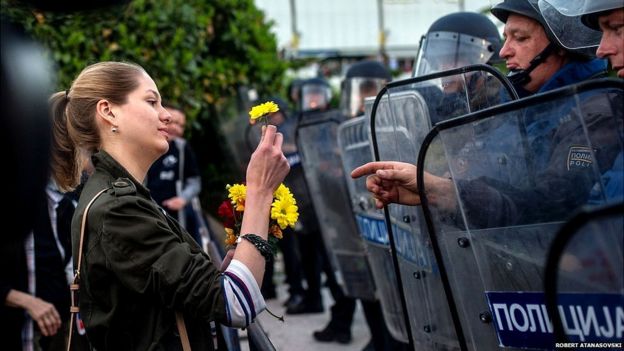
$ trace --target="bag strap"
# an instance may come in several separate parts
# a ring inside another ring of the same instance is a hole
[[[79,311],[78,300],[76,295],[79,291],[80,272],[84,239],[84,236],[88,212],[91,206],[99,196],[111,188],[105,188],[94,195],[85,208],[81,222],[79,246],[78,249],[77,265],[72,283],[70,286],[71,297],[70,316],[71,314],[68,334],[67,351],[70,351],[74,325],[76,315]],[[183,351],[191,351],[190,343],[182,314],[178,311],[176,311],[176,322],[182,345]]]
[[[191,348],[189,340],[187,331],[185,325],[184,319],[182,313],[178,311],[176,311],[176,322],[181,341],[182,345],[183,351],[191,351]]]
[[[81,222],[79,246],[78,251],[77,264],[74,277],[72,282],[70,285],[71,300],[70,313],[70,321],[68,335],[67,351],[70,351],[73,332],[75,317],[79,310],[77,298],[77,294],[79,290],[80,270],[81,266],[83,243],[87,217],[88,212],[91,206],[98,197],[110,188],[105,188],[95,194],[93,198],[88,203],[85,208]]]

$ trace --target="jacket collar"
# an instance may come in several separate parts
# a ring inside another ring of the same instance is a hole
[[[603,59],[595,59],[584,62],[572,61],[565,65],[550,78],[538,91],[539,93],[570,85],[602,75],[606,75],[607,71],[607,61]]]
[[[145,196],[150,197],[150,192],[142,183],[138,181],[118,162],[109,154],[105,150],[100,150],[92,156],[92,160],[94,167],[98,170],[105,172],[109,174],[113,180],[120,178],[126,178],[133,182],[137,190],[137,192]]]

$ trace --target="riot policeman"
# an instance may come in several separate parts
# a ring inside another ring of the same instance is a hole
[[[324,110],[328,108],[332,97],[332,91],[328,82],[322,78],[310,78],[300,83],[299,92],[300,96],[299,101],[299,111],[302,112],[320,110]]]
[[[375,96],[392,77],[388,69],[379,62],[366,60],[352,64],[347,71],[341,84],[342,88],[340,108],[342,112],[341,120],[354,118],[364,114],[364,98]],[[356,295],[349,295],[342,290],[331,274],[328,274],[327,284],[336,303],[331,308],[331,318],[326,327],[313,333],[314,338],[318,341],[325,342],[336,341],[340,343],[350,339],[350,331],[356,304]],[[393,339],[385,323],[379,301],[369,297],[364,297],[360,291],[361,302],[371,334],[371,340],[364,350],[373,349],[379,350],[386,349],[394,349],[399,350],[406,346]],[[317,168],[328,168],[317,177],[328,180],[322,183],[332,187],[327,191],[337,193],[344,190],[337,184],[343,184],[344,175],[341,168],[330,162],[328,156],[326,165],[318,165]],[[332,137],[335,144],[336,135],[332,134],[331,130],[337,131],[336,123],[329,122],[317,129],[316,133],[323,134],[328,133],[327,140]],[[342,233],[339,241],[348,241],[347,233]],[[361,241],[360,235],[355,228],[352,228],[355,235]],[[347,250],[347,246],[336,249],[342,251]],[[315,127],[307,126],[308,132]],[[341,162],[339,155],[335,160]],[[327,143],[325,147],[332,148]],[[333,183],[329,178],[334,179]],[[347,287],[350,282],[346,282]],[[371,280],[370,285],[374,284]]]
[[[525,96],[554,89],[588,79],[604,75],[606,71],[606,61],[597,59],[591,59],[586,55],[569,51],[558,42],[538,10],[531,4],[531,0],[505,0],[491,8],[492,14],[505,23],[504,37],[505,41],[498,55],[505,60],[510,73],[509,77],[519,95]],[[416,205],[421,203],[417,193],[414,165],[392,162],[390,163],[370,163],[353,171],[353,177],[382,172],[368,178],[369,189],[377,194],[377,204],[380,208],[398,196],[399,192],[403,193],[402,203]],[[444,207],[454,207],[454,200],[445,192],[451,188],[448,180],[432,176],[424,180],[431,182],[431,192],[440,189],[438,198]],[[389,181],[397,181],[408,188],[398,187],[389,192],[380,187],[382,179]],[[542,141],[551,138],[545,131],[553,132],[553,125],[549,128],[540,128]]]
[[[289,129],[290,133],[285,133],[284,144],[293,147],[291,152],[285,152],[291,168],[290,172],[284,182],[292,191],[295,196],[301,214],[299,218],[299,225],[295,228],[304,276],[307,284],[307,288],[303,298],[295,298],[287,304],[286,314],[321,313],[324,309],[321,294],[321,272],[323,263],[324,249],[317,215],[314,209],[308,187],[306,183],[299,153],[296,147],[294,129]],[[322,115],[329,107],[332,94],[331,87],[325,79],[317,77],[304,80],[298,83],[298,122]]]
[[[383,88],[386,83],[390,82],[392,78],[389,71],[383,65],[376,61],[362,61],[354,64],[347,70],[345,77],[342,83],[341,101],[340,105],[343,115],[349,118],[355,117],[364,114],[364,98],[374,96]]]
[[[585,51],[577,51],[566,48],[559,42],[536,7],[537,0],[505,0],[491,8],[491,13],[505,24],[504,35],[505,42],[499,54],[506,62],[507,67],[510,71],[509,78],[521,97],[554,89],[588,79],[605,75],[606,64],[604,60],[594,59]]]
[[[512,72],[510,77],[518,88],[526,94],[546,91],[583,80],[602,75],[606,66],[604,61],[588,57],[568,50],[557,41],[540,13],[529,0],[506,0],[492,8],[492,13],[505,23],[505,44],[499,53],[507,62],[507,66]],[[492,208],[511,210],[507,213],[488,213],[482,212],[483,216],[474,215],[480,222],[478,226],[491,226],[509,222],[516,214],[513,209],[521,209],[526,220],[536,220],[534,216],[543,216],[548,213],[552,214],[551,220],[569,213],[570,209],[588,199],[589,193],[580,191],[583,187],[578,186],[574,198],[566,197],[541,202],[539,207],[534,204],[536,192],[552,189],[557,181],[570,178],[559,170],[557,162],[565,158],[566,145],[573,143],[574,133],[579,133],[578,126],[570,125],[569,119],[560,118],[570,111],[549,111],[553,118],[549,120],[545,118],[531,120],[531,116],[527,116],[524,122],[530,134],[532,129],[551,144],[545,154],[550,181],[537,185],[539,189],[525,192],[523,196],[517,196],[523,203],[510,204],[501,189],[479,182],[473,182],[472,186],[464,186],[465,190],[479,188],[480,198],[465,203],[477,212],[477,207],[484,203],[495,204]],[[401,199],[401,203],[416,205],[421,203],[416,190],[415,167],[409,164],[393,162],[367,164],[353,171],[352,176],[357,177],[367,174],[375,174],[367,179],[367,186],[375,195],[378,207]],[[595,142],[603,149],[602,155],[609,155],[603,160],[599,159],[601,171],[605,171],[606,164],[614,164],[617,155],[618,135],[622,131],[621,120],[610,118],[614,111],[605,111],[600,107],[622,106],[621,96],[612,96],[620,103],[591,101],[597,112],[591,121],[592,129],[588,132],[598,136],[604,131],[611,136],[608,143]],[[457,205],[453,194],[453,186],[451,180],[427,174],[424,181],[436,205],[451,210]],[[590,180],[582,176],[576,177],[572,176],[570,182],[586,183]],[[554,121],[554,125],[547,126],[531,123],[536,122],[549,124]],[[529,135],[537,145],[538,136]],[[389,181],[395,181],[390,188]]]
[[[600,58],[608,58],[612,67],[620,78],[624,78],[624,48],[622,44],[624,39],[621,28],[624,17],[624,3],[619,0],[590,0],[576,1],[554,0],[541,0],[538,2],[540,11],[559,42],[567,48],[574,49],[592,48],[600,44],[596,53]],[[575,26],[573,31],[569,30],[570,26]]]
[[[498,53],[502,45],[498,31],[495,24],[483,14],[471,12],[458,12],[443,16],[437,20],[430,26],[426,35],[422,37],[416,61],[414,76],[420,76],[473,64],[493,64],[500,60]]]

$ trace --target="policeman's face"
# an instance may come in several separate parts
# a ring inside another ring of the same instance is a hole
[[[599,48],[596,53],[598,57],[604,58],[608,58],[613,69],[617,71],[617,77],[624,78],[624,7],[599,18],[599,24],[603,33]]]
[[[306,102],[306,109],[309,110],[324,108],[326,105],[325,97],[323,93],[319,92],[309,92],[305,98]]]
[[[529,67],[530,61],[548,46],[549,40],[543,28],[540,23],[528,17],[514,14],[510,14],[505,25],[503,36],[505,40],[504,44],[499,53],[500,57],[506,60],[507,68],[511,70],[516,69],[525,69]],[[530,74],[531,80],[524,88],[531,92],[535,92],[556,72],[565,64],[565,59],[562,54],[558,53],[549,56],[546,61],[535,68]]]
[[[130,156],[145,157],[146,162],[152,162],[168,150],[168,141],[171,137],[168,131],[167,125],[171,118],[170,114],[161,104],[161,98],[155,83],[148,75],[144,73],[137,77],[139,86],[129,94],[125,103],[121,105],[112,105],[111,110],[114,116],[113,120],[118,126],[118,132],[113,134],[110,139],[112,143],[119,143]]]

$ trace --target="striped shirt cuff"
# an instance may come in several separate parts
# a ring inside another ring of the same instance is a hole
[[[246,327],[253,322],[257,315],[264,310],[266,306],[259,287],[251,272],[243,263],[237,260],[232,260],[222,277],[221,283],[224,296],[226,312],[229,326],[242,328]]]

